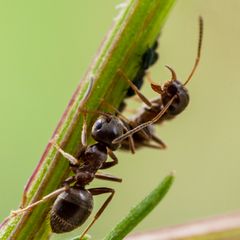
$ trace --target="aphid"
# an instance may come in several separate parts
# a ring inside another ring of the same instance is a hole
[[[132,81],[132,82],[138,90],[140,90],[143,84],[146,73],[149,68],[150,67],[156,63],[159,57],[159,55],[156,51],[156,50],[158,46],[158,40],[156,40],[153,45],[152,47],[148,48],[142,56],[141,61],[139,68],[139,69],[136,74]],[[135,95],[135,93],[134,89],[130,86],[127,91],[125,98],[127,98],[131,97]],[[122,112],[126,107],[126,104],[124,100],[119,104],[118,111]]]
[[[121,70],[119,70],[120,74],[126,79],[134,91],[147,106],[143,108],[139,114],[135,116],[132,120],[136,127],[132,128],[131,130],[115,139],[114,139],[113,143],[120,143],[128,137],[132,135],[134,140],[137,134],[144,132],[151,138],[151,133],[149,134],[149,128],[154,124],[158,124],[166,120],[172,119],[177,115],[181,113],[187,106],[189,102],[189,95],[187,89],[185,87],[192,77],[197,67],[200,60],[203,32],[203,19],[199,16],[199,38],[198,43],[197,56],[192,70],[186,81],[183,83],[177,80],[176,74],[172,68],[168,66],[166,66],[171,72],[173,78],[162,86],[154,83],[150,80],[152,89],[156,92],[160,94],[160,99],[159,97],[153,100],[149,101],[135,86],[127,77]],[[123,144],[123,148],[128,148],[128,144]]]
[[[158,46],[158,40],[156,40],[153,45],[152,47],[148,48],[142,56],[139,70],[138,71],[132,81],[133,84],[140,90],[143,84],[143,82],[146,72],[152,65],[156,63],[159,57],[158,52],[157,54],[156,50]],[[130,87],[129,87],[127,92],[126,97],[130,97],[135,95],[135,91]]]

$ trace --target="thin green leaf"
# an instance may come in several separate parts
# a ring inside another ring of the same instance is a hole
[[[103,239],[106,240],[120,240],[122,239],[130,232],[155,208],[164,197],[169,190],[173,183],[175,178],[173,174],[168,175],[170,176],[165,177],[165,179],[147,196],[138,204],[134,207],[124,219],[116,225],[116,227]]]

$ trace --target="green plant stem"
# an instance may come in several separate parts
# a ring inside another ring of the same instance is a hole
[[[124,219],[119,223],[117,225],[104,239],[105,240],[121,240],[148,215],[159,203],[164,197],[172,185],[174,180],[174,176],[175,175],[171,174],[169,176],[165,177],[165,179],[148,195],[138,204],[134,207]]]
[[[102,98],[114,106],[118,106],[124,97],[128,86],[126,82],[119,76],[118,69],[120,68],[132,79],[138,70],[138,65],[141,55],[145,52],[147,48],[153,44],[159,34],[169,12],[175,1],[176,0],[129,0],[123,12],[108,34],[95,59],[77,88],[70,101],[53,135],[58,134],[57,142],[61,145],[64,150],[75,156],[78,154],[81,147],[81,141],[82,119],[81,109],[87,109],[94,110],[99,109],[103,111],[110,111],[102,102]],[[54,147],[49,142],[35,170],[25,188],[25,198],[22,200],[25,206],[31,202],[35,202],[59,187],[61,183],[69,174],[68,162],[58,153]],[[30,212],[14,218],[10,218],[1,229],[0,235],[0,239],[16,239],[20,240],[33,239],[39,239],[39,233],[47,235],[51,232],[49,225],[46,223],[51,201],[49,201],[36,207]],[[92,75],[94,76],[94,84],[91,92],[88,98],[83,101],[83,97],[88,86],[89,80]],[[88,114],[87,119],[88,126],[90,126],[96,118],[97,114]]]

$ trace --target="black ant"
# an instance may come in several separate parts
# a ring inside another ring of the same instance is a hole
[[[165,66],[171,71],[172,79],[166,83],[161,87],[160,85],[153,83],[150,78],[151,86],[153,90],[161,95],[161,97],[150,101],[146,98],[128,78],[122,70],[119,70],[119,72],[129,84],[134,91],[147,106],[143,108],[139,114],[133,118],[131,122],[136,126],[124,134],[115,139],[114,139],[113,143],[124,143],[123,139],[124,140],[130,136],[132,136],[134,140],[143,132],[151,138],[152,136],[151,132],[152,130],[151,125],[155,124],[159,124],[165,120],[169,120],[173,118],[177,115],[181,113],[187,106],[189,102],[189,95],[187,89],[185,87],[192,77],[199,63],[200,59],[202,43],[203,31],[203,21],[202,17],[199,17],[199,38],[198,43],[197,56],[192,70],[186,81],[182,84],[177,78],[176,74],[172,68],[168,66]],[[123,144],[123,148],[128,148],[128,144]]]
[[[117,164],[118,160],[113,151],[117,149],[120,145],[119,143],[115,144],[111,142],[116,138],[124,134],[127,130],[125,126],[119,118],[103,112],[101,117],[97,119],[93,125],[91,133],[93,138],[97,143],[88,146],[86,140],[87,131],[86,116],[86,112],[91,112],[83,109],[84,120],[82,132],[82,141],[83,147],[77,159],[73,156],[63,151],[57,143],[55,138],[52,143],[57,149],[70,163],[70,167],[74,174],[68,178],[63,182],[63,187],[47,195],[40,200],[24,208],[12,212],[12,216],[18,215],[26,211],[30,210],[37,205],[53,198],[57,197],[50,212],[50,222],[51,228],[54,233],[63,233],[68,232],[82,225],[87,220],[91,213],[93,208],[93,196],[108,193],[110,194],[101,207],[97,212],[92,221],[84,231],[80,238],[81,239],[103,212],[113,197],[114,193],[114,189],[105,187],[86,189],[86,185],[90,184],[95,178],[111,181],[120,182],[123,180],[108,174],[98,172],[99,169],[107,169]],[[112,161],[106,161],[109,155]]]

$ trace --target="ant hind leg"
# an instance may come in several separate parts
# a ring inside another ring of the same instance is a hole
[[[111,193],[110,194],[101,207],[97,212],[94,217],[94,218],[87,227],[82,234],[79,239],[83,239],[84,236],[89,230],[100,216],[106,208],[112,199],[114,195],[115,191],[115,190],[111,188],[102,187],[100,188],[96,188],[88,189],[89,193],[90,191],[92,195],[98,195],[107,193]]]
[[[132,84],[132,82],[121,69],[118,69],[118,73],[125,79],[136,94],[141,100],[141,101],[147,105],[147,106],[152,107],[152,105],[150,101],[143,95],[135,85],[133,82]]]
[[[38,205],[51,199],[57,196],[61,193],[67,190],[68,188],[68,186],[66,186],[61,188],[60,188],[45,196],[41,199],[40,200],[33,203],[24,208],[21,208],[17,210],[11,211],[11,216],[14,217],[18,215],[23,214],[24,212],[32,210],[32,208],[33,208]]]

